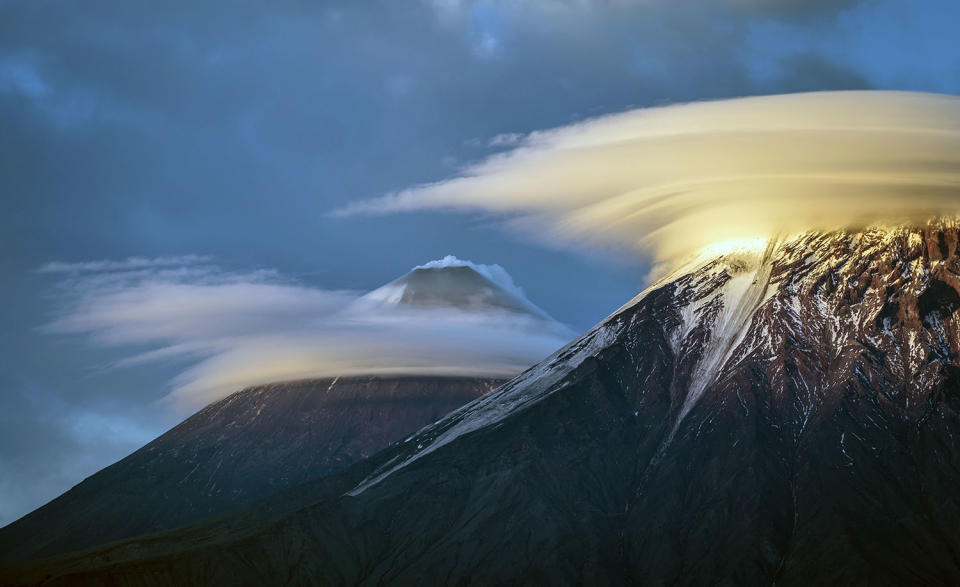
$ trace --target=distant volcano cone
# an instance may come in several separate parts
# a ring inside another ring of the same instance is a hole
[[[346,312],[351,320],[375,317],[377,328],[386,328],[394,318],[432,329],[461,327],[464,323],[481,325],[488,351],[502,354],[502,361],[469,365],[471,374],[437,373],[437,367],[448,367],[439,355],[413,356],[418,362],[399,366],[371,353],[367,372],[381,372],[378,376],[329,377],[251,386],[213,403],[132,455],[98,472],[58,498],[0,530],[0,562],[57,554],[207,519],[294,486],[329,475],[371,455],[503,383],[503,368],[514,374],[537,359],[523,363],[529,344],[516,341],[521,335],[533,337],[546,348],[538,358],[569,339],[569,331],[529,301],[502,268],[447,257],[420,267],[358,299]],[[416,354],[415,340],[404,348]]]
[[[553,320],[545,312],[530,302],[512,282],[505,272],[500,275],[490,274],[488,266],[479,266],[450,256],[441,261],[415,268],[403,276],[363,296],[357,306],[361,308],[374,308],[386,305],[408,306],[418,308],[451,308],[471,312],[507,312],[528,315],[546,320]]]

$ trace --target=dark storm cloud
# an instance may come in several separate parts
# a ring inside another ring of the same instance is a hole
[[[747,22],[744,16],[727,14],[712,3],[609,3],[600,8],[571,3],[559,8],[524,2],[511,7],[486,2],[460,6],[457,17],[438,17],[436,4],[361,3],[339,4],[292,2],[265,5],[251,2],[164,3],[156,6],[99,1],[73,6],[49,2],[7,2],[0,13],[0,114],[8,125],[0,149],[11,154],[5,179],[22,202],[20,218],[44,230],[65,224],[75,227],[49,235],[47,246],[78,238],[105,220],[111,228],[76,255],[109,256],[109,245],[134,242],[145,248],[168,242],[174,230],[187,250],[231,246],[235,235],[256,223],[261,230],[273,231],[296,219],[356,197],[366,197],[445,174],[444,162],[480,154],[456,153],[458,144],[471,137],[523,131],[632,105],[741,95],[758,89],[740,58]],[[57,202],[56,207],[31,205],[44,197]],[[277,206],[278,198],[297,205]]]
[[[779,62],[779,72],[771,85],[786,93],[817,91],[827,87],[836,90],[858,90],[871,89],[875,86],[861,73],[853,69],[813,53],[806,53],[786,57]]]
[[[747,19],[756,18],[772,18],[784,21],[806,24],[827,19],[854,8],[869,0],[689,0],[682,2],[667,0],[521,0],[510,5],[519,12],[535,13],[542,19],[554,19],[572,14],[607,13],[615,12],[637,16],[642,15],[657,19],[677,13],[688,13],[708,23],[718,18],[730,17]],[[441,20],[447,22],[457,22],[498,21],[490,16],[490,7],[495,4],[484,0],[427,0]],[[474,41],[485,46],[478,47],[479,53],[494,53],[497,48],[496,37],[479,35]]]

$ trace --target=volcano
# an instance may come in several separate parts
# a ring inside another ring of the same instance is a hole
[[[174,428],[122,460],[98,472],[53,501],[0,530],[0,561],[62,553],[116,540],[167,529],[210,518],[298,484],[336,472],[368,456],[496,387],[502,380],[490,378],[423,376],[380,377],[356,376],[277,383],[247,388],[209,405]]]
[[[422,353],[411,366],[372,356],[363,361],[378,375],[353,375],[277,382],[249,387],[211,404],[133,454],[95,474],[60,497],[0,530],[0,562],[57,554],[209,519],[296,485],[334,473],[405,437],[503,383],[505,373],[515,374],[569,340],[569,332],[527,299],[504,270],[496,265],[479,265],[450,256],[415,268],[403,276],[363,296],[344,312],[343,320],[355,323],[370,320],[380,326],[396,321],[435,329],[475,323],[500,325],[483,331],[486,343],[505,356],[491,373],[479,361],[466,376],[442,363],[443,357]],[[541,335],[542,354],[527,341]]]
[[[365,309],[394,306],[402,306],[420,308],[453,308],[470,312],[504,312],[530,316],[549,321],[554,320],[528,299],[503,269],[496,265],[479,265],[450,256],[415,268],[403,276],[363,296],[357,303],[357,307]]]
[[[921,227],[811,233],[698,258],[659,281],[580,338],[516,378],[403,440],[333,476],[298,486],[216,521],[63,557],[8,567],[0,576],[9,583],[85,584],[231,583],[240,584],[700,584],[957,584],[960,576],[960,362],[960,257],[956,225],[937,224]]]

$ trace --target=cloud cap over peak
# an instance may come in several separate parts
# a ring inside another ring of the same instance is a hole
[[[48,334],[83,335],[96,345],[127,349],[132,353],[112,365],[116,368],[175,360],[185,365],[173,381],[167,401],[191,410],[249,385],[312,377],[370,374],[431,374],[505,377],[515,375],[565,344],[574,333],[529,302],[504,269],[496,265],[481,265],[449,257],[413,270],[441,271],[448,268],[468,269],[480,279],[465,282],[455,274],[455,293],[470,301],[496,297],[498,290],[519,301],[518,309],[493,304],[403,303],[388,296],[390,284],[366,295],[349,291],[324,289],[294,282],[273,271],[231,272],[202,261],[204,257],[155,258],[149,262],[111,261],[47,265],[48,272],[70,274],[60,283],[64,301],[61,314],[43,327]],[[427,281],[416,285],[421,288],[446,284]],[[420,291],[426,301],[438,297]],[[176,268],[178,260],[188,265]]]
[[[718,241],[763,237],[775,232],[793,232],[895,221],[923,220],[934,215],[960,213],[960,98],[927,93],[852,91],[763,96],[640,109],[596,118],[559,128],[530,133],[512,148],[465,168],[459,177],[419,186],[341,210],[342,215],[433,209],[459,209],[501,213],[529,231],[531,225],[553,242],[638,249],[652,254],[660,261],[676,259]]]

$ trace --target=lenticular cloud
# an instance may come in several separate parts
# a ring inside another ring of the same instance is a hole
[[[342,215],[432,209],[460,209],[502,213],[522,227],[534,226],[553,241],[590,245],[612,245],[650,252],[660,261],[670,261],[717,242],[767,237],[771,234],[926,219],[931,216],[960,214],[960,98],[936,94],[857,91],[765,96],[634,110],[527,135],[512,148],[466,168],[460,176],[437,183],[415,187],[338,211]]]
[[[450,257],[413,269],[436,268],[471,268],[484,287],[499,288],[519,310],[493,305],[435,303],[427,305],[399,303],[405,289],[416,285],[401,279],[369,293],[321,289],[287,280],[273,271],[240,273],[224,271],[196,256],[184,267],[174,266],[183,258],[152,260],[149,264],[105,261],[70,265],[58,263],[56,272],[70,275],[61,284],[63,313],[44,327],[48,333],[85,335],[96,344],[127,351],[113,366],[128,367],[159,361],[179,361],[184,367],[172,382],[168,400],[190,410],[249,385],[310,377],[383,374],[387,375],[422,374],[512,377],[565,344],[574,334],[530,303],[506,272],[498,265],[480,265]],[[466,295],[469,302],[491,293],[484,289],[476,295],[453,286],[453,293]],[[430,280],[419,287],[435,286]]]

